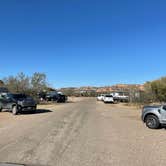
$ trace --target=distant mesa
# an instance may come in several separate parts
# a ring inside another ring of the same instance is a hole
[[[78,87],[79,88],[75,87],[71,87],[61,88],[60,91],[72,91],[76,93],[94,92],[97,93],[110,93],[108,92],[112,93],[110,92],[120,91],[124,92],[125,91],[127,92],[131,90],[132,89],[134,89],[140,91],[144,91],[144,85],[138,84],[116,84],[116,85],[101,87],[94,87],[90,86]]]

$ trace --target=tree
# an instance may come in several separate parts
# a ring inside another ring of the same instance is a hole
[[[156,96],[153,91],[152,89],[151,82],[146,82],[144,85],[144,91],[141,91],[140,96],[140,102],[142,103],[146,103],[147,104],[153,102],[157,101],[156,100]]]
[[[11,76],[4,78],[4,82],[6,86],[9,90],[10,91],[14,93],[25,93],[29,90],[30,86],[30,81],[29,77],[25,75],[25,74],[21,72],[22,73],[18,73],[17,76]]]
[[[26,92],[30,89],[30,78],[27,76],[22,72],[20,73],[16,76],[16,79],[18,84],[19,90],[17,91],[25,93]]]
[[[45,88],[47,88],[46,75],[43,73],[34,73],[32,77],[27,76],[22,72],[20,73],[19,73],[15,76],[10,76],[3,79],[3,81],[5,85],[9,90],[10,92],[15,93],[23,93],[32,94],[36,94],[41,91]]]
[[[33,90],[37,92],[39,92],[46,88],[47,86],[46,78],[46,74],[37,72],[35,73],[34,73],[31,79],[31,85]]]
[[[4,86],[4,83],[1,79],[0,82],[0,86]]]
[[[151,82],[147,82],[145,85],[145,99],[147,100],[151,99],[152,102],[156,102],[154,101],[159,102],[157,101],[161,102],[165,102],[166,100],[166,77],[163,77],[159,79]]]
[[[158,101],[163,102],[161,101],[166,101],[166,77],[164,77],[156,81],[153,81],[152,84],[152,89],[154,92]]]
[[[61,91],[61,92],[68,96],[79,95],[81,94],[78,94],[75,90],[75,88],[64,88],[59,90]]]
[[[10,91],[14,93],[18,92],[19,91],[18,82],[16,78],[17,77],[12,76],[8,76],[10,77],[7,77],[3,79],[6,86],[9,90]]]

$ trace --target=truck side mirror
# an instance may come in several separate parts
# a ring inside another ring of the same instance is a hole
[[[5,98],[9,101],[11,101],[13,100],[9,97]]]
[[[161,111],[162,110],[158,109],[158,112],[161,113]]]

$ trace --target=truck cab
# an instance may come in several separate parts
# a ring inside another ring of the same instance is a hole
[[[0,111],[2,111],[4,109],[9,111],[13,113],[13,115],[17,115],[15,114],[20,113],[24,111],[29,111],[34,113],[36,110],[37,105],[35,100],[31,97],[24,94],[19,94],[5,93],[1,93],[0,96]]]

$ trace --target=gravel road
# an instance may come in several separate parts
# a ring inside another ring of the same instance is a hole
[[[20,163],[37,166],[145,166],[149,165],[154,166],[166,166],[166,161],[165,153],[166,151],[166,140],[165,142],[166,133],[165,129],[155,130],[147,129],[140,119],[140,110],[120,105],[104,104],[102,102],[98,102],[93,98],[86,98],[72,103],[48,105],[44,105],[40,106],[36,114],[26,114],[14,116],[12,114],[5,112],[0,113],[0,162]]]

